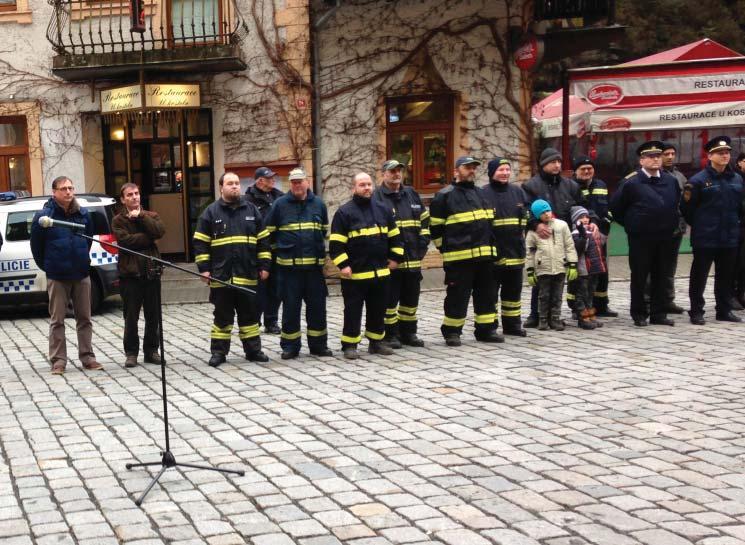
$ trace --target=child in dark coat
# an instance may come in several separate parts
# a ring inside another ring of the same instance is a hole
[[[574,310],[577,314],[578,326],[583,329],[592,329],[603,326],[602,322],[596,320],[595,315],[596,311],[593,305],[593,297],[599,279],[599,275],[607,271],[607,266],[603,256],[602,248],[607,238],[590,219],[587,209],[580,206],[571,207],[572,235],[578,257],[578,278],[574,280],[572,288],[576,296]]]

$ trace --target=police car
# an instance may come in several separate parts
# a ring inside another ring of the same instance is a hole
[[[32,197],[24,197],[22,192],[0,193],[0,228],[4,241],[0,250],[0,306],[48,302],[45,272],[39,269],[32,256],[30,245],[31,224],[35,213],[42,209],[50,196]],[[110,246],[104,246],[106,242],[116,243],[111,227],[116,200],[108,196],[97,194],[77,194],[76,198],[82,207],[87,209],[97,239],[104,243],[93,242],[90,251],[91,298],[93,311],[97,311],[104,299],[119,292],[119,283],[117,265],[118,259],[117,250]]]

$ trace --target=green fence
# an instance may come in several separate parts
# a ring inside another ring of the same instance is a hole
[[[628,240],[624,229],[621,225],[614,223],[612,226],[611,233],[609,239],[609,255],[628,255]],[[687,234],[681,243],[680,253],[691,253],[690,240]]]

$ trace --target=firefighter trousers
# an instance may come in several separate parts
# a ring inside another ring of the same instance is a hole
[[[261,343],[259,331],[258,315],[255,296],[225,286],[217,288],[211,288],[210,293],[210,301],[214,306],[214,320],[211,332],[211,353],[227,355],[230,349],[231,337],[235,315],[237,315],[239,330],[239,338],[242,342],[245,354],[250,355],[261,351]]]
[[[344,303],[344,321],[341,341],[342,349],[349,347],[356,347],[361,340],[361,324],[363,305],[366,311],[365,336],[373,342],[385,339],[385,330],[384,319],[387,296],[389,277],[377,277],[372,279],[360,280],[341,280],[341,287]]]
[[[326,299],[328,292],[321,267],[304,268],[280,266],[278,272],[276,280],[282,303],[282,327],[280,345],[283,351],[299,351],[301,347],[301,313],[303,301],[305,303],[306,333],[308,346],[311,352],[321,351],[327,348],[327,330]]]
[[[445,283],[447,287],[444,308],[445,316],[440,330],[445,338],[450,335],[461,335],[463,327],[465,323],[469,300],[473,296],[475,331],[476,337],[496,330],[496,323],[494,267],[493,263],[489,261],[469,262],[450,264],[445,267]]]
[[[386,338],[410,337],[417,334],[417,313],[421,287],[422,273],[418,270],[396,269],[391,272],[389,283],[387,306],[385,316],[385,322]]]
[[[523,280],[523,271],[522,267],[506,267],[494,266],[494,273],[495,285],[494,289],[495,297],[495,308],[501,304],[500,312],[502,321],[502,326],[504,331],[513,331],[521,329],[521,296]],[[498,325],[497,319],[494,326]]]

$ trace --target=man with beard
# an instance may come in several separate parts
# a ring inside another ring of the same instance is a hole
[[[454,183],[438,192],[432,202],[430,209],[430,227],[433,241],[442,255],[447,289],[444,304],[444,316],[441,331],[448,346],[460,346],[462,330],[465,323],[469,300],[473,296],[476,341],[491,343],[504,342],[504,337],[496,332],[496,319],[493,264],[497,256],[491,233],[494,212],[475,185],[476,168],[481,163],[468,155],[455,160]]]
[[[585,201],[584,207],[589,211],[591,220],[599,229],[600,233],[606,237],[609,235],[612,221],[608,206],[608,190],[605,182],[595,177],[595,164],[587,155],[581,155],[573,161],[574,179],[579,185],[582,195]],[[593,307],[589,310],[592,321],[596,316],[611,317],[617,317],[618,313],[609,308],[608,287],[608,271],[597,274],[597,284],[593,298]],[[602,247],[602,259],[607,265],[607,242]],[[570,303],[573,296],[570,292],[573,285],[567,289],[567,298]]]
[[[709,162],[705,168],[690,179],[685,185],[680,206],[681,212],[691,227],[691,245],[693,249],[693,260],[690,273],[689,295],[690,299],[690,322],[695,325],[704,325],[704,299],[703,295],[712,262],[715,266],[715,277],[714,290],[716,301],[716,320],[741,323],[741,318],[733,314],[730,306],[732,277],[734,271],[739,239],[740,222],[743,210],[743,179],[730,165],[731,141],[728,136],[717,136],[705,144],[704,148],[707,153]]]
[[[373,193],[373,201],[380,203],[393,212],[400,231],[404,254],[397,268],[391,271],[385,320],[386,330],[386,342],[394,349],[402,348],[402,344],[417,347],[424,347],[424,342],[417,337],[417,313],[422,276],[421,271],[421,262],[427,251],[429,242],[429,212],[425,209],[419,196],[412,187],[402,187],[402,172],[405,165],[393,159],[385,162],[381,167],[383,178],[382,183]]]
[[[675,303],[675,278],[677,267],[679,251],[684,234],[685,235],[687,227],[685,220],[681,214],[679,221],[679,226],[673,234],[673,240],[675,248],[675,252],[670,275],[667,280],[667,312],[674,314],[682,314],[685,310]],[[676,147],[671,143],[663,142],[662,165],[662,169],[675,177],[682,192],[687,180],[684,174],[676,167],[675,162],[677,151]]]
[[[520,185],[509,182],[511,175],[511,165],[507,159],[498,157],[489,162],[487,169],[489,183],[480,190],[482,195],[494,212],[494,218],[492,222],[492,230],[498,257],[494,267],[495,289],[495,309],[501,298],[502,327],[504,335],[526,336],[527,332],[521,326],[521,296],[526,253],[524,232],[526,227],[528,205],[526,196]]]
[[[561,176],[562,160],[561,154],[554,148],[549,147],[543,150],[539,159],[540,172],[525,183],[523,188],[531,205],[535,200],[542,199],[549,203],[554,216],[571,225],[571,207],[576,206],[584,206],[585,202],[578,183],[574,181]],[[538,326],[538,287],[533,287],[531,294],[531,307],[530,314],[524,325],[528,328],[534,328]],[[529,229],[535,230],[538,237],[544,239],[552,235],[546,224],[541,222],[536,218],[530,218],[528,225]],[[577,278],[576,270],[568,270],[566,278]]]
[[[210,301],[214,306],[214,321],[211,331],[211,357],[208,364],[214,368],[225,362],[230,348],[234,317],[237,313],[239,332],[246,358],[251,361],[266,362],[269,358],[262,352],[255,295],[236,290],[217,282],[210,281],[214,278],[230,284],[255,290],[259,279],[266,280],[269,276],[271,261],[268,232],[264,227],[257,207],[241,197],[239,176],[231,172],[226,172],[219,178],[220,198],[205,209],[198,221],[194,237],[195,262],[204,279],[210,286]]]
[[[342,294],[344,301],[344,321],[341,341],[344,358],[359,359],[357,346],[361,340],[361,323],[363,304],[366,310],[366,336],[370,342],[368,350],[371,354],[391,355],[394,351],[384,342],[385,334],[384,320],[388,286],[391,270],[395,270],[404,256],[399,229],[396,225],[393,212],[379,203],[372,201],[373,185],[371,177],[365,173],[359,173],[354,177],[353,198],[337,210],[332,221],[329,251],[330,258],[340,270]]]

